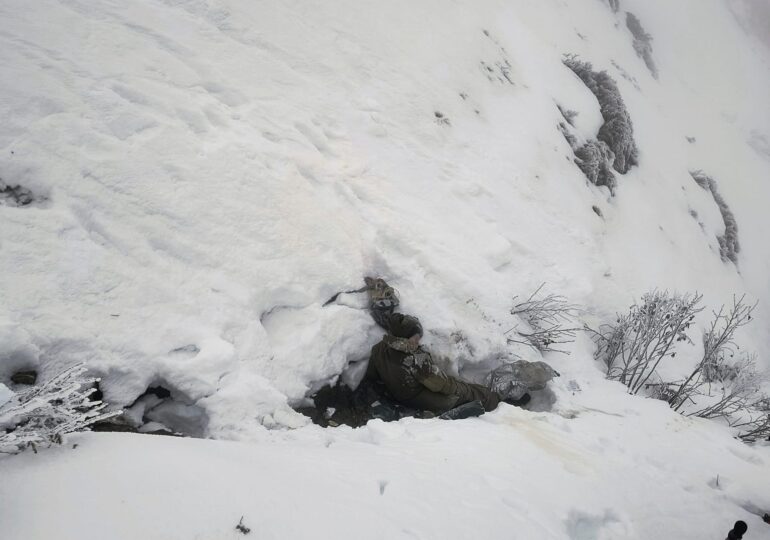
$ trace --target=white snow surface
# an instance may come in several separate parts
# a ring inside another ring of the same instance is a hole
[[[545,355],[563,377],[554,383],[552,411],[525,411],[506,406],[479,419],[453,423],[417,420],[322,431],[291,408],[365,358],[382,334],[366,313],[363,295],[347,294],[324,308],[333,293],[361,287],[363,275],[380,275],[400,291],[403,311],[421,317],[426,342],[448,371],[476,379],[507,358],[542,359],[534,350],[506,344],[513,295],[526,296],[541,284],[585,308],[584,321],[597,326],[653,288],[701,292],[712,309],[742,294],[759,303],[754,323],[740,332],[741,349],[758,352],[760,368],[767,372],[770,341],[770,213],[770,52],[737,22],[726,0],[623,0],[616,15],[600,0],[323,1],[171,0],[3,0],[0,11],[0,180],[32,190],[38,200],[22,208],[0,203],[0,394],[14,370],[35,367],[44,379],[79,361],[101,377],[105,401],[127,407],[151,386],[164,385],[176,399],[153,417],[215,441],[98,434],[75,436],[61,449],[0,459],[0,531],[2,538],[236,538],[240,515],[258,538],[699,538],[723,536],[737,518],[762,531],[753,508],[770,509],[768,447],[736,443],[727,427],[674,414],[662,403],[626,395],[618,383],[605,382],[586,335],[571,346],[571,356]],[[587,183],[557,127],[560,107],[579,112],[574,125],[582,137],[594,138],[602,121],[595,97],[561,61],[570,52],[615,77],[633,121],[641,163],[619,178],[616,196]],[[721,261],[716,237],[725,231],[718,207],[687,173],[696,168],[712,176],[737,220],[741,249],[737,265]],[[659,79],[655,81],[633,49],[624,11],[634,12],[652,38]],[[684,373],[699,354],[698,332],[709,320],[708,308],[670,370]]]
[[[767,526],[754,514],[761,503],[767,504],[767,476],[770,446],[753,448],[727,437],[716,423],[671,414],[664,403],[627,395],[601,380],[577,398],[566,398],[554,413],[535,413],[504,405],[478,419],[453,422],[408,419],[388,424],[375,420],[360,429],[311,427],[284,433],[266,432],[257,444],[124,434],[89,434],[70,437],[67,444],[37,456],[29,452],[0,463],[5,489],[0,489],[3,539],[244,539],[235,529],[240,520],[252,531],[246,538],[274,539],[395,538],[514,538],[583,539],[724,538],[735,520],[742,517],[749,525],[748,539],[767,538]]]

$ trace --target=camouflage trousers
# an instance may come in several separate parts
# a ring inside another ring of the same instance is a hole
[[[463,404],[479,400],[487,411],[495,409],[499,403],[499,396],[481,385],[469,383],[447,376],[453,384],[454,388],[451,393],[445,394],[431,391],[427,388],[423,390],[416,396],[410,400],[406,400],[404,404],[412,408],[423,410],[428,410],[437,414],[441,414]]]

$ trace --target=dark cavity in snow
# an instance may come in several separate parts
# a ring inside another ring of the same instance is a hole
[[[208,417],[204,409],[197,405],[183,393],[163,383],[154,383],[130,405],[126,408],[122,416],[94,425],[94,431],[126,431],[151,434],[158,434],[197,437],[201,437],[205,435],[208,422]]]
[[[30,369],[28,370],[21,370],[14,373],[10,378],[11,382],[15,384],[24,385],[35,385],[37,380],[38,375],[36,370]]]

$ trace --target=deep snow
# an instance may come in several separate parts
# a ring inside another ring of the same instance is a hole
[[[719,537],[736,518],[753,519],[739,506],[749,500],[768,509],[770,501],[756,486],[770,479],[767,449],[742,447],[722,426],[683,419],[659,404],[625,397],[620,386],[604,382],[585,335],[572,346],[572,355],[546,357],[564,376],[554,386],[555,414],[505,410],[457,425],[415,421],[323,433],[292,410],[307,394],[362,359],[381,335],[366,313],[361,295],[342,295],[335,305],[321,307],[333,293],[362,286],[362,275],[381,274],[400,290],[404,310],[422,318],[427,341],[448,370],[474,378],[512,354],[540,360],[536,351],[507,345],[504,332],[518,323],[508,313],[514,295],[527,295],[540,284],[586,307],[585,322],[598,325],[653,287],[700,292],[712,309],[739,293],[760,301],[756,321],[739,336],[744,349],[757,351],[765,371],[770,340],[770,246],[767,242],[770,164],[770,52],[754,37],[747,36],[723,0],[621,0],[652,36],[658,81],[635,53],[623,11],[615,14],[600,0],[418,2],[178,0],[5,0],[0,8],[0,176],[7,185],[22,185],[38,197],[29,207],[0,206],[0,382],[17,368],[35,365],[48,378],[64,366],[84,360],[101,378],[106,401],[127,406],[153,384],[169,387],[180,409],[165,413],[204,437],[256,442],[257,446],[97,435],[80,437],[80,448],[0,460],[0,496],[11,538],[47,537],[52,531],[75,538],[107,532],[56,519],[22,520],[49,479],[78,469],[113,511],[118,490],[97,490],[102,474],[128,474],[135,490],[127,519],[125,537],[169,538],[171,521],[190,524],[180,531],[208,539],[233,528],[243,509],[172,507],[168,501],[202,499],[208,482],[193,478],[206,467],[254,479],[264,497],[277,490],[284,472],[294,495],[309,475],[291,472],[307,459],[323,471],[357,459],[360,472],[375,466],[359,445],[327,459],[317,443],[389,435],[390,469],[410,478],[427,461],[458,455],[466,445],[482,444],[475,461],[425,474],[418,486],[435,485],[446,504],[459,498],[448,493],[475,481],[474,467],[487,467],[492,489],[477,488],[476,512],[454,514],[435,504],[430,511],[448,520],[444,529],[421,529],[417,536],[462,535],[463,518],[472,515],[491,537],[506,537],[514,525],[549,538]],[[602,122],[597,101],[561,59],[574,52],[616,79],[633,121],[641,163],[619,178],[616,196],[587,183],[557,125],[563,119],[556,106],[576,111],[575,128],[583,138],[593,138]],[[717,205],[689,176],[697,168],[714,178],[739,225],[739,265],[721,262],[717,237],[725,231]],[[585,474],[556,474],[548,458],[518,448],[544,428],[550,445],[571,449],[590,444]],[[422,488],[407,483],[390,526],[411,528]],[[327,498],[336,480],[321,476],[309,484],[326,520],[345,511]],[[279,523],[261,532],[280,536],[281,525],[302,527],[293,517],[309,507],[287,502],[274,507]],[[620,413],[563,418],[576,387],[593,408]],[[180,467],[150,500],[140,479],[157,482],[177,458]],[[685,371],[700,349],[698,344],[681,352],[671,371]],[[50,512],[73,513],[65,481]],[[358,524],[347,513],[327,529],[352,535]],[[136,457],[131,469],[88,466],[97,457],[115,465]],[[717,473],[731,478],[722,490],[706,486]],[[230,503],[229,481],[221,480],[217,492]],[[365,488],[354,483],[345,492],[352,502]],[[408,536],[403,530],[375,528],[386,537]],[[501,508],[501,492],[522,506]],[[416,439],[436,442],[412,453]],[[16,496],[22,472],[29,483]],[[275,476],[260,484],[264,468]],[[515,429],[499,430],[512,417]]]
[[[664,403],[628,397],[608,383],[600,382],[564,402],[555,413],[533,413],[506,405],[482,418],[456,422],[409,419],[387,424],[377,420],[360,429],[311,427],[280,434],[266,432],[257,444],[121,434],[91,434],[71,437],[68,445],[46,452],[45,457],[29,453],[13,458],[13,465],[2,464],[3,478],[14,490],[0,490],[4,539],[204,539],[243,538],[235,529],[241,515],[253,538],[521,538],[580,539],[723,538],[737,518],[749,523],[750,538],[766,538],[768,527],[754,513],[767,496],[768,447],[753,449],[728,437],[712,422],[672,415]],[[586,399],[590,392],[603,397]]]

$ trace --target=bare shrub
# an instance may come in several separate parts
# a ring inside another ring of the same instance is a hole
[[[770,440],[770,400],[764,398],[753,405],[750,409],[750,415],[732,423],[731,427],[738,429],[738,437],[745,442],[750,443],[760,440]]]
[[[587,329],[593,334],[597,349],[594,356],[605,364],[608,378],[618,380],[627,386],[630,393],[637,394],[648,383],[663,359],[676,356],[675,345],[680,342],[689,340],[686,333],[694,318],[703,308],[697,306],[703,297],[698,294],[688,294],[682,295],[665,291],[655,291],[643,295],[641,304],[634,304],[626,315],[617,315],[615,324],[607,324],[600,326],[598,330]]]
[[[604,122],[599,131],[597,138],[607,144],[614,154],[615,159],[612,165],[617,172],[624,174],[633,166],[638,164],[638,152],[633,135],[633,125],[629,114],[616,83],[613,78],[604,71],[596,72],[590,63],[579,60],[573,55],[567,55],[564,60],[564,64],[576,74],[597,98]]]
[[[525,301],[516,303],[511,309],[510,313],[519,317],[525,321],[529,327],[530,331],[519,331],[517,326],[505,333],[515,332],[521,339],[509,337],[508,342],[528,345],[541,352],[557,352],[565,354],[570,352],[554,347],[573,342],[576,332],[581,329],[573,326],[576,317],[580,310],[578,306],[568,302],[566,298],[560,295],[550,294],[544,295],[540,294],[546,283],[542,283]],[[516,302],[517,296],[512,301]]]
[[[16,394],[9,401],[0,407],[0,453],[19,453],[30,446],[36,453],[38,445],[46,444],[50,446],[55,443],[60,444],[65,434],[84,430],[93,423],[118,415],[122,411],[102,412],[106,405],[98,401],[91,401],[89,397],[96,389],[93,385],[98,379],[83,376],[87,368],[80,364],[69,368],[42,384]]]
[[[664,382],[656,371],[663,359],[676,357],[676,343],[684,341],[692,343],[686,333],[696,314],[703,309],[698,307],[701,295],[681,295],[655,291],[643,296],[641,304],[631,306],[628,315],[618,315],[615,324],[603,325],[598,331],[588,328],[597,344],[596,357],[606,365],[608,378],[619,380],[628,387],[630,393],[637,394],[642,388],[649,397],[665,400],[673,410],[685,415],[711,419],[719,419],[737,431],[737,437],[748,442],[770,437],[770,399],[760,393],[760,378],[755,366],[755,356],[746,353],[738,354],[739,347],[735,341],[735,331],[752,321],[752,313],[756,306],[747,304],[744,297],[734,297],[732,306],[720,308],[703,336],[703,354],[688,376],[677,382]]]
[[[725,229],[724,235],[716,236],[720,247],[720,257],[724,262],[731,261],[736,264],[740,246],[738,238],[738,227],[734,215],[719,192],[717,182],[711,177],[700,170],[690,171],[691,176],[700,187],[710,192],[721,213]]]
[[[652,54],[652,36],[644,30],[638,18],[630,12],[626,12],[626,24],[633,36],[633,47],[639,57],[643,59],[647,67],[654,78],[658,79],[658,72]]]
[[[720,417],[733,414],[733,404],[745,403],[749,396],[757,395],[758,387],[751,391],[748,385],[757,378],[751,357],[744,359],[742,364],[732,364],[726,360],[735,356],[737,346],[734,340],[734,335],[737,329],[749,323],[752,319],[752,313],[756,306],[746,304],[743,296],[739,298],[733,298],[733,306],[727,310],[724,305],[714,314],[714,318],[708,330],[704,333],[703,340],[704,351],[701,361],[696,364],[690,374],[679,384],[669,402],[674,410],[679,411],[688,401],[693,403],[693,397],[703,395],[703,387],[714,382],[719,382],[729,390],[719,406],[710,406],[689,414],[711,418],[716,411]]]
[[[739,360],[730,366],[728,379],[705,385],[697,390],[698,398],[698,408],[685,413],[686,415],[710,419],[720,419],[737,431],[737,437],[746,442],[753,442],[757,440],[770,438],[770,400],[760,393],[760,376],[755,369],[755,355],[743,354]]]

